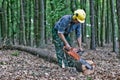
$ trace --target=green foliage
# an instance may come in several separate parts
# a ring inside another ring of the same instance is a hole
[[[4,13],[3,15],[0,15],[0,38],[7,39],[9,39],[14,45],[17,41],[18,44],[22,44],[24,43],[20,40],[23,40],[23,38],[25,35],[24,41],[28,42],[30,46],[31,45],[34,45],[35,39],[34,40],[34,35],[36,35],[34,30],[37,24],[35,21],[34,16],[39,14],[41,11],[39,10],[37,14],[35,8],[35,7],[37,4],[39,8],[39,3],[35,3],[35,0],[23,0],[23,2],[20,1],[22,0],[0,0],[0,7],[4,6],[3,7]],[[72,6],[76,9],[81,8],[85,9],[86,13],[86,21],[85,25],[86,25],[85,35],[82,35],[86,37],[86,35],[91,37],[91,32],[90,17],[90,4],[89,0],[73,0],[73,4],[71,4],[71,0],[45,0],[45,13],[46,17],[45,26],[45,37],[46,35],[47,39],[51,39],[52,33],[52,27],[54,27],[55,23],[64,15],[68,14],[72,14],[71,7]],[[100,35],[101,25],[104,21],[100,20],[102,19],[102,12],[103,4],[102,6],[103,0],[94,0],[94,5],[93,5],[95,9],[95,12],[96,14],[98,10],[98,15],[94,15],[95,18],[99,20],[97,21],[96,19],[94,23],[95,27],[99,27],[98,28],[98,35],[98,39],[101,34]],[[110,16],[111,18],[107,19],[110,21],[113,16],[111,17],[112,14],[107,14],[107,12],[106,10],[109,9],[110,12],[111,7],[110,9],[108,8],[105,8],[105,14],[104,16]],[[25,15],[21,15],[21,2],[23,5],[23,14]],[[118,25],[115,26],[115,30],[116,32],[118,37]],[[107,24],[105,25],[111,28],[112,28],[111,23],[108,26]],[[22,21],[24,21],[25,26],[21,25],[22,23]],[[20,34],[24,32],[25,34],[24,36],[20,36],[22,35]],[[114,1],[114,6],[116,6],[116,1]],[[95,3],[98,3],[98,7],[100,8],[97,8],[97,4]],[[96,23],[100,23],[97,26],[96,25]],[[111,33],[109,35],[111,36],[112,31],[111,29]],[[106,33],[104,29],[103,32],[104,33]],[[40,19],[37,18],[39,23],[39,21]],[[117,24],[117,23],[118,22],[114,23]],[[42,0],[37,0],[40,1]],[[104,6],[106,7],[106,5]],[[105,20],[107,20],[106,18]],[[104,37],[106,37],[105,35]],[[99,38],[98,40],[100,40]],[[117,19],[117,16],[116,17]],[[23,20],[22,19],[23,17]],[[30,39],[32,40],[29,40]]]
[[[47,31],[46,34],[48,37],[51,37],[52,34],[52,30],[51,31],[52,27],[54,27],[55,22],[58,21],[59,18],[62,17],[63,15],[65,15],[65,14],[70,14],[71,12],[68,5],[70,1],[67,1],[68,3],[66,3],[66,0],[60,0],[58,1],[58,0],[52,0],[52,1],[47,0],[46,13],[47,16],[46,16],[46,30]],[[51,4],[52,4],[53,8],[51,7]],[[53,9],[54,8],[54,9]]]
[[[0,0],[0,8],[2,5],[3,0]]]
[[[87,80],[92,80],[92,78],[87,76]]]
[[[1,60],[0,65],[6,65],[6,62],[2,61]]]
[[[16,57],[20,55],[21,54],[17,51],[14,52],[10,55],[15,56],[16,56]]]

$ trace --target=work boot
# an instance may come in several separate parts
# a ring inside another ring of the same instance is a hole
[[[75,67],[78,72],[83,72],[82,67],[82,63],[78,61],[75,62]]]

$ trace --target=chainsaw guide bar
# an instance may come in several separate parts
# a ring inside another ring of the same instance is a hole
[[[82,72],[85,75],[91,74],[94,73],[95,66],[96,66],[95,63],[92,60],[85,60],[81,58],[81,55],[80,54],[82,54],[80,53],[81,51],[76,48],[70,48],[70,49],[67,48],[66,47],[63,47],[63,49],[65,53],[67,54],[74,59],[74,62],[75,62],[75,67],[78,72]],[[81,59],[82,59],[82,62],[81,62]],[[89,67],[86,66],[89,65]],[[90,69],[89,67],[91,67]],[[88,64],[86,65],[86,64]],[[80,53],[80,54],[79,53]],[[83,53],[82,53],[83,54]],[[85,63],[85,64],[84,64]]]

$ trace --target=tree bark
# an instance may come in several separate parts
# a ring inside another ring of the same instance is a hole
[[[103,47],[104,45],[104,38],[105,40],[104,36],[105,26],[105,0],[103,0],[102,3],[102,8],[101,12],[102,10],[101,15],[101,24],[100,37],[100,43],[101,41],[100,46]]]
[[[24,0],[20,0],[20,12],[21,10],[20,14],[21,18],[20,16],[21,20],[20,18],[20,39],[19,37],[20,41],[20,44],[26,45],[25,34],[25,14],[24,10],[25,12],[24,7]]]
[[[50,61],[55,62],[57,62],[57,58],[55,54],[50,51],[46,49],[36,48],[30,47],[19,45],[8,45],[10,46],[5,45],[4,47],[3,45],[1,49],[6,49],[17,50],[24,51],[30,53],[34,55],[36,55],[40,57],[44,58],[49,61],[52,62]]]
[[[119,42],[118,40],[119,44],[119,54],[118,55],[120,60],[120,0],[117,0],[116,2],[117,8],[117,12],[118,20],[117,18],[118,22],[118,34],[119,32],[118,38]]]
[[[94,20],[94,1],[92,0],[90,0],[90,17],[91,29],[91,49],[94,49],[92,50],[96,49],[95,40],[95,33]]]
[[[116,52],[117,54],[117,42],[116,37],[117,39],[116,31],[117,33],[116,28],[115,15],[115,14],[114,1],[112,0],[110,0],[111,13],[111,18],[112,26],[113,34],[112,32],[113,42],[113,52]]]
[[[99,36],[99,30],[100,32],[99,27],[99,21],[100,15],[99,17],[100,13],[100,6],[99,8],[100,3],[99,5],[100,1],[96,0],[95,1],[95,7],[94,5],[95,11],[95,27],[96,25],[95,30],[96,35],[95,36],[96,46],[97,46],[101,45],[98,43],[100,43]]]
[[[44,47],[45,45],[45,32],[44,19],[44,0],[40,0],[39,3],[40,3],[39,10],[40,10],[39,13],[39,20],[40,18],[39,26],[40,30],[39,32],[40,36],[39,34],[40,38],[40,41],[39,45],[40,47]]]
[[[71,0],[70,5],[70,9],[73,14],[75,13],[73,12],[77,9],[76,8],[75,0]],[[75,32],[73,32],[70,34],[71,40],[73,43],[70,44],[73,46],[75,46],[74,42],[75,40],[74,36],[75,38]]]
[[[1,30],[2,32],[2,19],[3,11],[1,7],[0,10],[0,40],[1,42],[2,35]]]
[[[2,5],[3,12],[2,17],[2,21],[1,25],[2,23],[1,31],[1,35],[3,36],[1,36],[3,41],[6,40],[7,36],[7,23],[6,16],[7,18],[6,6],[6,2],[7,1],[3,0]]]
[[[38,38],[41,37],[37,35],[41,33],[38,33],[38,23],[39,13],[38,15],[39,11],[39,7],[38,3],[39,1],[38,0],[34,0],[34,46],[37,47],[39,46],[39,42]]]
[[[110,2],[107,0],[106,0],[107,12],[107,25],[105,31],[106,29],[106,43],[108,43],[109,44],[111,39],[110,38],[110,15],[109,17],[110,13]]]

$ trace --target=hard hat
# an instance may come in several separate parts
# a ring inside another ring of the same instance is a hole
[[[84,23],[85,22],[86,14],[84,10],[83,9],[79,9],[75,11],[74,12],[73,19],[77,19],[80,23]]]

